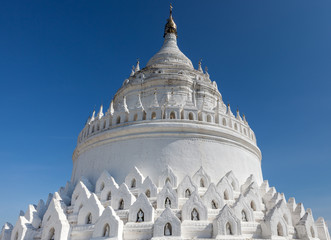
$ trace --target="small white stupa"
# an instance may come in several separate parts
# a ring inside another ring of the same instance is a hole
[[[194,69],[192,63],[177,47],[177,28],[170,8],[170,16],[165,26],[163,47],[148,61],[146,67],[140,69],[139,61],[112,100],[108,110],[104,114],[103,107],[89,119],[78,137],[77,146],[73,154],[73,168],[71,181],[54,194],[50,194],[46,202],[41,200],[37,205],[30,205],[25,213],[21,213],[15,225],[5,224],[0,235],[0,240],[40,239],[45,240],[126,239],[221,239],[311,239],[330,240],[329,232],[323,217],[315,220],[310,209],[305,209],[301,203],[297,204],[293,197],[288,200],[263,178],[261,168],[261,153],[257,145],[255,136],[245,117],[240,116],[239,111],[234,115],[229,107],[224,104],[216,83],[211,80],[207,71],[203,72],[200,61],[198,69]]]

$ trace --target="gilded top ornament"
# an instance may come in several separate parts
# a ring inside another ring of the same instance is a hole
[[[170,5],[170,15],[165,26],[164,34],[164,38],[168,33],[174,33],[176,36],[177,38],[177,27],[173,19],[172,14],[172,10],[173,8],[171,4]]]

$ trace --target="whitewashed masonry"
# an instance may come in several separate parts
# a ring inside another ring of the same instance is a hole
[[[303,204],[296,204],[294,197],[286,201],[284,194],[278,193],[274,187],[269,187],[268,181],[263,180],[261,168],[261,153],[256,143],[256,139],[244,116],[240,117],[239,110],[235,117],[229,106],[225,106],[216,83],[211,80],[207,71],[203,72],[200,61],[197,71],[190,61],[177,47],[177,28],[171,14],[165,28],[163,47],[149,61],[144,69],[140,69],[139,62],[129,77],[115,95],[108,110],[104,113],[102,105],[98,114],[94,112],[79,135],[77,146],[73,155],[73,169],[71,181],[54,194],[50,194],[46,203],[42,200],[36,205],[29,205],[26,212],[21,211],[15,226],[8,223],[4,225],[0,234],[0,240],[63,240],[112,239],[116,240],[179,239],[275,239],[330,240],[328,229],[323,218],[314,219],[310,209],[304,209]]]

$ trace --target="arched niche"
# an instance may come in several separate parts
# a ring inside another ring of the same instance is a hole
[[[206,206],[205,206],[203,202],[199,196],[196,192],[193,192],[191,196],[182,207],[182,218],[183,220],[198,221],[203,221],[207,220],[208,215],[208,211]]]
[[[235,214],[231,208],[227,205],[225,205],[221,210],[217,216],[213,221],[213,236],[217,238],[217,236],[230,235],[235,235],[233,236],[241,235],[241,220],[237,218]]]
[[[189,176],[185,176],[181,183],[179,184],[177,189],[178,197],[181,198],[185,198],[189,197],[188,194],[190,195],[198,189],[196,185],[193,182]]]
[[[217,184],[216,186],[217,190],[221,196],[222,196],[224,200],[230,200],[234,199],[233,190],[232,186],[227,177],[225,175]]]
[[[164,169],[159,177],[159,187],[163,187],[166,183],[170,183],[173,187],[177,187],[177,178],[174,173],[170,166],[166,166],[166,168]]]
[[[157,188],[156,186],[149,177],[146,177],[142,185],[139,189],[139,194],[144,193],[149,198],[153,198],[157,196]]]
[[[135,202],[130,206],[129,211],[128,222],[134,222],[138,223],[145,222],[153,222],[154,220],[154,209],[150,202],[144,193],[141,193]]]
[[[100,202],[98,198],[95,194],[92,194],[85,204],[80,210],[78,214],[77,220],[77,224],[80,225],[90,224],[94,224],[96,221],[101,215],[104,210],[104,208],[102,204]]]
[[[116,210],[127,210],[133,203],[136,200],[132,193],[130,191],[125,183],[122,183],[116,192],[116,194],[112,194],[112,198],[111,203],[112,208]],[[118,209],[122,207],[124,209]]]
[[[154,224],[153,233],[153,237],[162,237],[166,236],[179,237],[181,236],[181,222],[177,217],[171,210],[170,208],[166,208],[156,220]],[[168,236],[167,233],[172,233]]]
[[[208,188],[207,190],[201,198],[205,206],[210,209],[219,209],[223,208],[224,204],[223,198],[222,197],[218,192],[214,183],[211,183]]]
[[[105,208],[105,209],[102,214],[96,222],[95,225],[92,237],[92,239],[109,238],[113,238],[115,239],[122,240],[123,230],[123,223],[120,219],[115,212],[112,207],[108,206],[110,207]]]
[[[127,175],[125,179],[125,183],[130,189],[139,188],[140,188],[144,180],[144,178],[140,171],[139,171],[137,167],[134,167],[131,172]]]
[[[177,209],[178,207],[178,203],[177,194],[170,183],[167,183],[158,194],[157,197],[157,208],[159,209],[163,209],[167,207],[171,208],[172,209]]]
[[[192,179],[196,186],[200,187],[201,188],[208,188],[208,187],[211,182],[210,177],[201,166],[200,169],[193,175]]]

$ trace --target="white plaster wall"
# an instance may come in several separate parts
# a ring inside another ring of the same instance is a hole
[[[202,166],[206,172],[210,175],[212,181],[217,182],[228,172],[232,170],[234,174],[238,177],[239,183],[243,184],[252,173],[259,185],[263,182],[260,160],[258,155],[259,151],[257,147],[250,145],[241,138],[225,133],[218,133],[213,136],[209,134],[213,129],[218,130],[218,128],[209,127],[208,132],[204,132],[204,126],[199,126],[195,128],[187,129],[187,124],[173,124],[169,125],[169,132],[166,132],[167,124],[163,123],[153,126],[153,124],[140,124],[147,126],[125,126],[116,130],[116,132],[109,131],[105,134],[100,134],[90,141],[76,149],[76,156],[78,156],[74,161],[72,180],[75,183],[83,176],[87,177],[92,183],[96,182],[98,178],[104,170],[108,170],[111,175],[119,182],[123,181],[134,165],[139,169],[144,176],[150,176],[153,182],[157,183],[160,175],[167,165],[171,167],[178,177],[179,183],[183,178],[187,174],[191,176]],[[162,128],[164,132],[157,128]],[[175,132],[170,132],[173,128]],[[183,128],[181,132],[181,125]]]

